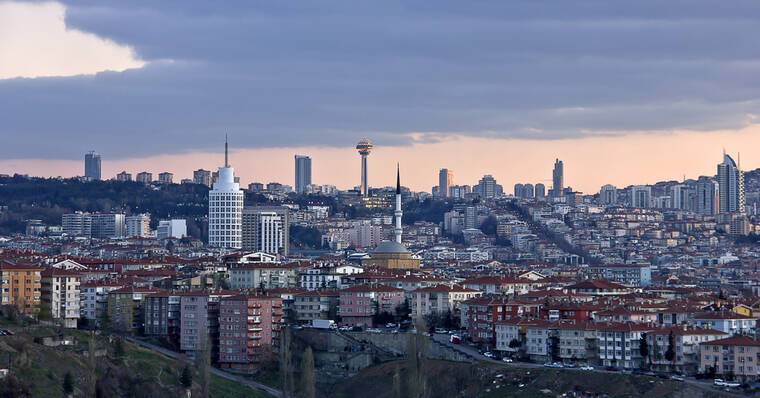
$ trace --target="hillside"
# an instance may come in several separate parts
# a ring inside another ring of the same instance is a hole
[[[701,388],[679,382],[644,376],[536,368],[521,368],[514,366],[504,366],[481,363],[476,365],[441,361],[429,361],[427,369],[428,383],[431,397],[478,397],[497,398],[518,396],[531,397],[554,397],[575,391],[580,392],[605,393],[612,397],[648,398],[652,397],[695,398],[720,397],[724,395],[709,388]],[[369,396],[383,398],[395,398],[406,394],[407,365],[405,361],[394,361],[370,367],[359,374],[334,386],[323,386],[322,392],[324,397],[346,397]],[[393,383],[395,374],[400,382]]]
[[[53,327],[40,327],[28,326],[24,328],[3,322],[0,328],[16,331],[14,336],[0,335],[0,363],[9,367],[12,376],[0,382],[0,396],[20,396],[26,390],[34,397],[64,397],[63,387],[66,374],[70,372],[73,383],[73,397],[90,397],[94,388],[97,397],[185,397],[185,390],[180,381],[186,363],[169,358],[126,342],[121,343],[109,342],[106,338],[98,336],[94,338],[94,362],[90,362],[89,349],[90,334],[75,330],[65,330],[64,334],[75,338],[77,343],[71,346],[48,347],[41,344],[40,338],[54,335],[56,331]],[[268,395],[211,374],[209,396],[213,398],[238,398],[249,397],[262,398]],[[193,396],[200,396],[200,377],[192,363],[188,366],[192,370]],[[93,384],[93,367],[96,379]]]

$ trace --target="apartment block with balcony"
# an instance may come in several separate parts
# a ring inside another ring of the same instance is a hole
[[[700,348],[701,354],[699,359],[700,363],[699,368],[702,373],[708,373],[711,368],[715,370],[715,374],[723,377],[730,376],[738,377],[742,380],[756,380],[760,372],[760,342],[747,336],[736,336],[707,342],[700,344]]]
[[[80,289],[81,275],[79,272],[63,269],[51,268],[41,272],[41,300],[48,304],[52,318],[61,321],[64,327],[69,328],[76,328],[80,317],[80,306],[81,296]]]
[[[253,371],[270,355],[275,355],[279,350],[280,334],[283,314],[281,298],[262,295],[242,294],[222,298],[219,303],[219,366],[232,369]]]
[[[19,264],[11,263],[7,261],[0,261],[0,272],[2,272],[1,289],[1,301],[2,305],[9,305],[17,307],[20,311],[26,314],[33,314],[37,309],[41,300],[41,275],[42,269],[32,265]]]

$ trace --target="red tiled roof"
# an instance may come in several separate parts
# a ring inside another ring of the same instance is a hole
[[[760,341],[758,341],[746,336],[737,336],[735,337],[729,337],[729,338],[699,343],[702,345],[722,345],[745,346],[760,346]]]

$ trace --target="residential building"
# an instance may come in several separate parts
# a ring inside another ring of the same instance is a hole
[[[708,342],[728,337],[727,333],[712,329],[706,329],[682,325],[654,330],[647,333],[647,341],[649,354],[647,360],[652,370],[674,372],[691,375],[696,374],[700,368],[700,346]],[[670,338],[671,332],[675,344],[673,348],[674,356],[672,360],[667,360],[666,353],[670,346]]]
[[[651,266],[648,264],[610,264],[606,265],[594,265],[588,267],[587,272],[590,279],[604,279],[617,282],[629,286],[645,287],[651,284]]]
[[[80,286],[80,318],[84,319],[88,322],[88,326],[98,325],[100,320],[108,313],[108,295],[110,291],[122,288],[124,286],[120,283],[100,282],[93,282],[89,283],[81,283]]]
[[[497,186],[496,181],[492,175],[485,175],[479,180],[478,187],[478,192],[481,197],[485,199],[494,199],[497,195]]]
[[[695,212],[704,215],[715,215],[718,213],[719,193],[719,189],[718,182],[711,178],[702,176],[698,180],[696,184]]]
[[[153,180],[152,173],[148,172],[141,172],[136,175],[136,182],[146,184],[151,184]]]
[[[713,311],[693,314],[690,323],[703,328],[715,329],[728,334],[750,334],[754,333],[758,317],[754,316],[747,316],[738,314],[732,311]]]
[[[381,285],[372,286],[368,285],[358,285],[338,291],[340,294],[338,312],[341,318],[341,325],[373,327],[373,316],[379,312],[386,312],[391,314],[395,314],[397,308],[405,302],[404,289]]]
[[[150,214],[146,214],[144,213],[125,217],[126,233],[126,237],[148,237],[150,234]]]
[[[737,377],[741,380],[756,380],[760,371],[758,371],[758,365],[760,362],[760,342],[752,338],[745,336],[737,336],[701,343],[700,348],[701,351],[699,368],[702,373],[710,373],[711,368],[715,370],[715,374],[722,377],[728,376]]]
[[[290,214],[289,208],[282,206],[256,206],[252,207],[245,207],[242,211],[242,248],[248,250],[253,250],[273,254],[280,254],[286,256],[289,254],[289,236]]]
[[[120,182],[128,182],[132,181],[132,176],[131,174],[126,172],[127,171],[123,171],[119,173],[118,173],[116,177],[116,180]]]
[[[147,295],[144,302],[144,321],[145,325],[144,330],[145,335],[166,339],[170,344],[179,345],[180,323],[180,304],[181,298],[179,294],[164,292],[160,292]]]
[[[81,298],[80,291],[81,274],[76,271],[54,268],[50,268],[41,272],[41,300],[48,304],[52,318],[61,321],[64,328],[76,328],[80,315],[80,302]]]
[[[222,298],[219,303],[219,363],[221,367],[242,370],[252,370],[257,368],[268,356],[277,355],[280,344],[280,331],[283,315],[281,298],[262,295],[242,294]]]
[[[185,219],[174,219],[170,220],[160,220],[157,230],[157,239],[161,240],[170,238],[179,239],[187,236],[187,228]]]
[[[172,184],[173,182],[173,173],[167,172],[163,172],[158,175],[158,182],[162,184]]]
[[[2,305],[7,305],[14,306],[27,315],[35,312],[39,305],[41,300],[41,275],[42,269],[32,265],[17,263],[12,263],[5,261],[0,261],[0,270],[2,273]]]
[[[92,219],[90,213],[76,212],[74,213],[62,214],[62,232],[67,235],[74,236],[78,236],[91,237]]]
[[[204,185],[210,188],[212,184],[211,179],[211,172],[203,169],[193,171],[193,181],[195,184]]]
[[[617,189],[615,186],[608,184],[605,185],[600,188],[599,199],[599,203],[605,205],[617,205]]]
[[[650,186],[639,185],[631,187],[631,207],[640,208],[648,208],[652,207],[652,192]]]
[[[94,213],[90,215],[91,221],[91,237],[98,239],[123,238],[126,232],[125,215],[120,213]]]
[[[338,315],[339,291],[335,290],[315,290],[299,293],[294,295],[294,301],[292,307],[296,321],[300,323],[311,323],[314,319],[319,320],[334,319]]]
[[[143,330],[144,320],[144,301],[146,296],[155,293],[160,292],[163,290],[150,287],[127,286],[122,288],[109,291],[108,296],[108,316],[112,326],[117,330],[134,333],[138,333]]]
[[[312,184],[311,162],[311,158],[309,156],[295,155],[295,182],[294,184],[295,192],[300,194],[306,192],[306,187]]]
[[[296,286],[296,267],[291,265],[276,263],[253,263],[249,264],[234,264],[229,268],[230,282],[231,289],[259,289],[290,288]]]
[[[423,317],[434,314],[439,315],[445,315],[448,313],[454,316],[458,314],[460,302],[479,296],[482,292],[472,289],[455,285],[451,286],[442,284],[433,286],[421,288],[405,293],[409,300],[411,313],[412,318]]]

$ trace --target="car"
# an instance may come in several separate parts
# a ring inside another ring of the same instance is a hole
[[[741,385],[741,383],[735,382],[725,382],[725,386],[728,387],[734,388],[742,386]]]
[[[672,380],[677,381],[681,381],[681,382],[685,381],[685,378],[683,376],[677,375],[673,375],[669,378]]]
[[[583,366],[581,366],[580,369],[586,371],[593,371],[594,369],[594,367],[587,365]]]
[[[483,353],[483,355],[488,358],[492,358],[491,359],[495,358],[496,355],[494,353],[490,352],[487,352]]]
[[[717,386],[725,386],[728,384],[722,379],[714,379],[714,385]]]
[[[564,368],[564,365],[563,364],[559,362],[556,362],[552,364],[552,367],[557,368]]]
[[[388,323],[384,326],[387,328],[396,328],[396,324],[394,323]]]
[[[450,343],[455,344],[460,344],[461,342],[461,337],[457,335],[450,335]]]
[[[9,330],[3,330],[9,335],[15,335],[15,333],[13,331]]]
[[[351,331],[352,328],[349,326],[342,326],[338,328],[339,331],[348,332],[346,331]]]
[[[563,365],[566,367],[569,368],[575,368],[578,366],[574,363],[568,363]]]
[[[434,333],[437,334],[448,334],[448,331],[446,329],[440,328],[435,328]]]
[[[501,360],[506,363],[511,363],[513,362],[512,358],[506,357],[505,357]]]

